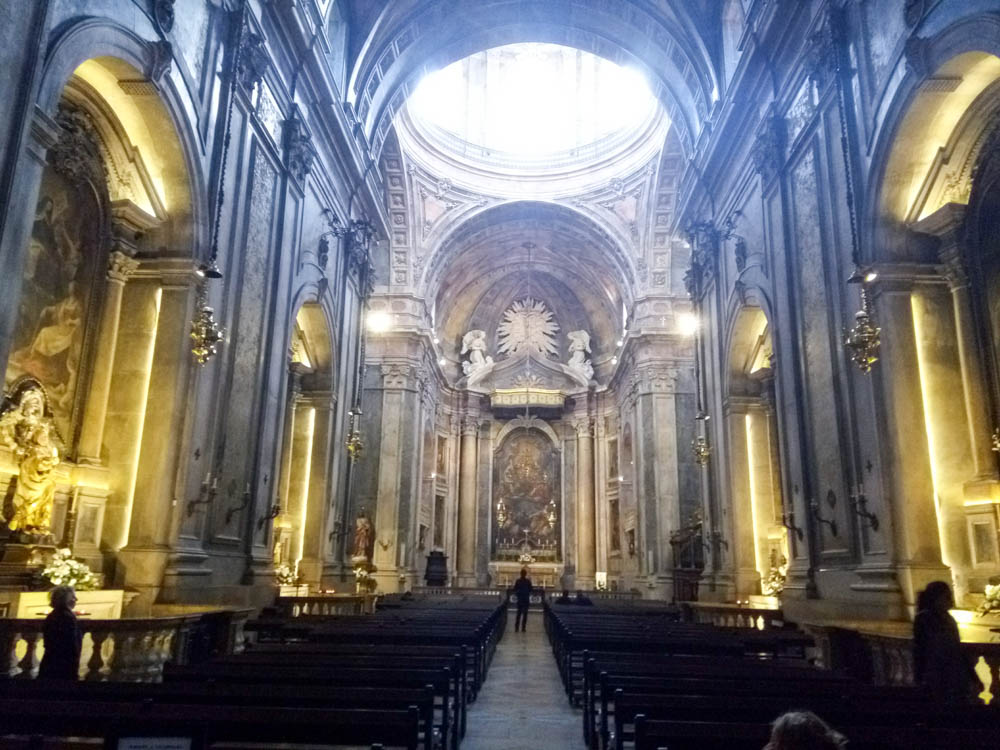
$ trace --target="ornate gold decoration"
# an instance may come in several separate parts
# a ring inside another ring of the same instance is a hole
[[[190,335],[193,343],[191,351],[199,365],[203,365],[217,353],[218,345],[224,341],[226,332],[224,328],[217,324],[214,317],[214,309],[208,304],[203,284],[199,289],[196,305],[197,310],[192,323]]]
[[[709,461],[711,453],[711,448],[706,438],[700,435],[691,443],[696,463],[702,466],[706,465]]]
[[[1000,453],[1000,427],[996,427],[991,436],[991,440],[992,444],[991,451]]]
[[[851,328],[844,331],[844,344],[850,354],[851,358],[863,373],[869,373],[873,364],[878,361],[877,353],[880,346],[880,336],[881,328],[874,323],[867,289],[867,285],[876,279],[874,272],[864,271],[857,267],[847,283],[859,285],[860,291],[861,309],[855,313],[855,325]]]
[[[15,381],[0,407],[0,441],[12,451],[19,468],[13,499],[14,514],[8,521],[9,529],[38,534],[49,534],[56,487],[53,471],[61,460],[59,447],[62,441],[54,424],[44,388],[37,380],[26,376]]]
[[[499,525],[502,526],[506,525],[507,519],[508,518],[506,506],[502,498],[497,502],[496,519]]]
[[[357,428],[357,418],[361,413],[360,409],[355,408],[349,411],[349,423],[348,437],[345,442],[345,446],[348,454],[349,462],[354,463],[360,459],[364,448],[364,443],[359,430]]]

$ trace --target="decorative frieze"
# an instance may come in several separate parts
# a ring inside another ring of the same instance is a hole
[[[388,389],[404,389],[408,387],[410,377],[414,374],[415,368],[409,365],[395,364],[388,364],[380,366],[383,379],[383,388]]]

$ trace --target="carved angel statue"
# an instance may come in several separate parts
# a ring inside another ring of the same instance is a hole
[[[566,333],[569,340],[568,351],[570,356],[567,366],[572,369],[582,374],[589,381],[593,375],[593,368],[590,360],[586,358],[586,354],[591,353],[590,336],[588,332],[584,330],[579,330]]]
[[[7,522],[10,529],[43,534],[49,533],[56,486],[53,470],[60,462],[59,443],[60,439],[48,410],[45,391],[37,381],[27,378],[16,382],[0,407],[0,440],[13,453],[19,469],[13,497],[13,515]]]
[[[486,334],[484,330],[474,329],[466,333],[463,338],[461,352],[462,356],[468,353],[468,360],[462,363],[464,375],[470,375],[484,368],[493,364],[493,358],[486,354]]]

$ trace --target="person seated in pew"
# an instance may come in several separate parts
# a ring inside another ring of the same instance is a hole
[[[917,613],[914,619],[914,662],[917,682],[925,687],[934,696],[947,701],[959,701],[975,699],[981,688],[980,682],[972,666],[962,652],[957,623],[948,611],[954,606],[954,599],[949,585],[942,581],[932,581],[917,597]]]
[[[807,711],[786,712],[773,722],[770,740],[763,750],[840,750],[846,746],[847,739],[831,728],[814,713]]]
[[[568,589],[564,589],[559,597],[555,601],[555,603],[562,604],[567,604],[571,603],[570,593]]]
[[[575,594],[575,597],[573,603],[577,605],[586,606],[592,606],[592,601],[583,592],[578,590]]]
[[[82,635],[73,610],[78,599],[72,586],[57,586],[50,593],[51,612],[47,615],[43,627],[44,654],[41,661],[38,674],[38,679],[52,679],[77,680],[82,643]]]

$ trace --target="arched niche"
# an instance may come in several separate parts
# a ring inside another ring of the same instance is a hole
[[[494,561],[518,563],[522,555],[528,555],[541,562],[559,563],[563,560],[562,537],[563,502],[562,493],[562,467],[560,442],[547,424],[532,420],[531,426],[518,425],[499,433],[493,457],[493,494],[491,508],[491,556]]]
[[[332,338],[327,316],[322,305],[310,300],[299,307],[289,333],[289,384],[284,412],[279,478],[271,547],[275,566],[284,566],[286,574],[295,574],[303,582],[316,586],[321,583],[323,566],[327,556],[328,497],[333,484],[331,447],[335,401],[332,388],[334,368]]]
[[[738,594],[764,593],[773,594],[781,590],[789,557],[786,528],[782,525],[782,504],[780,458],[774,398],[773,344],[771,327],[763,308],[743,304],[735,312],[730,325],[725,369],[726,429],[728,466],[731,485],[734,554]]]

